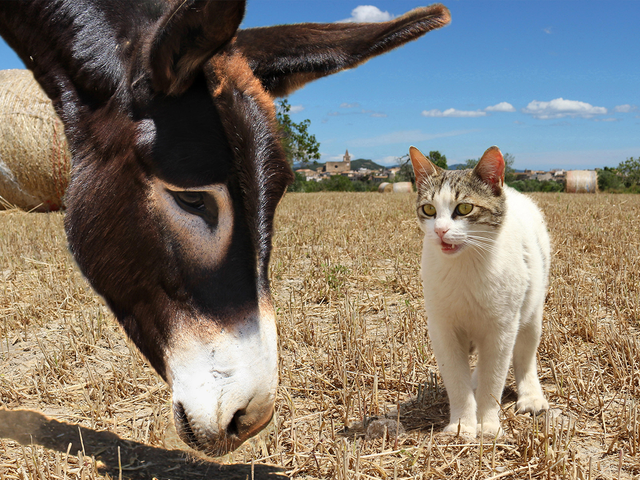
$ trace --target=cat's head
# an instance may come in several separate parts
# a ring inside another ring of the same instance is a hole
[[[475,168],[466,170],[445,170],[435,165],[415,147],[410,147],[410,156],[415,175],[418,194],[417,212],[421,227],[425,234],[425,245],[441,251],[443,255],[456,256],[464,251],[476,250],[481,254],[492,250],[495,238],[502,224],[506,208],[506,202],[504,190],[504,177],[505,165],[503,157],[498,147],[494,146],[486,150]]]

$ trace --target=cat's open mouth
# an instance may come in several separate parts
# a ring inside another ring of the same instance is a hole
[[[461,249],[462,248],[462,244],[455,245],[446,243],[447,242],[441,241],[441,249],[443,253],[447,254],[451,254],[455,253]]]

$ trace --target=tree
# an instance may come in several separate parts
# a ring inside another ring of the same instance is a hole
[[[320,145],[315,136],[309,133],[310,120],[306,119],[299,123],[294,123],[289,114],[291,107],[286,99],[281,99],[277,108],[277,112],[276,116],[281,132],[281,140],[289,164],[293,166],[294,163],[301,163],[306,166],[310,161],[320,159],[320,155],[319,151]]]
[[[469,169],[473,169],[478,164],[479,160],[480,159],[467,159],[464,163],[458,166],[459,171],[460,170]]]
[[[602,191],[623,191],[625,186],[622,177],[618,174],[617,170],[609,167],[604,167],[603,170],[598,171],[597,177],[598,181],[598,188]]]
[[[446,156],[441,154],[439,151],[430,151],[428,157],[431,161],[431,162],[440,167],[444,169],[448,168]]]
[[[405,182],[409,181],[415,184],[415,177],[412,165],[408,154],[397,159],[400,169],[395,175],[393,179],[396,182]]]
[[[505,153],[503,156],[505,164],[505,182],[510,182],[515,180],[515,171],[513,167],[515,160],[515,156],[509,153]]]
[[[636,158],[631,157],[626,160],[620,163],[618,167],[618,171],[623,175],[625,184],[628,188],[640,184],[640,157]]]

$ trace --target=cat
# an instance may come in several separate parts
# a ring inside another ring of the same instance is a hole
[[[451,171],[436,166],[415,147],[409,149],[418,192],[417,211],[420,226],[424,233],[421,267],[428,329],[436,359],[449,399],[451,420],[443,432],[476,435],[482,430],[484,434],[498,436],[503,434],[499,419],[499,404],[510,364],[512,359],[518,394],[516,411],[537,413],[549,409],[537,375],[536,352],[541,336],[543,308],[547,289],[550,259],[550,241],[542,213],[531,199],[504,184],[505,163],[501,152],[496,146],[487,149],[474,169]],[[477,367],[472,372],[469,363],[470,351],[478,353]]]

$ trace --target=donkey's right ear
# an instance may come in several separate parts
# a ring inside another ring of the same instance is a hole
[[[233,38],[244,15],[246,2],[242,0],[225,1],[211,0],[172,0],[171,5],[155,26],[155,30],[145,48],[147,67],[151,72],[152,85],[155,90],[170,95],[177,95],[187,90],[202,67],[213,55]]]
[[[371,58],[416,39],[430,31],[442,27],[450,22],[450,11],[442,4],[435,4],[428,7],[419,8],[390,21],[378,23],[344,23],[283,25],[279,26],[247,29],[238,31],[235,45],[247,59],[251,68],[266,90],[274,97],[285,96],[312,80],[360,65]]]

